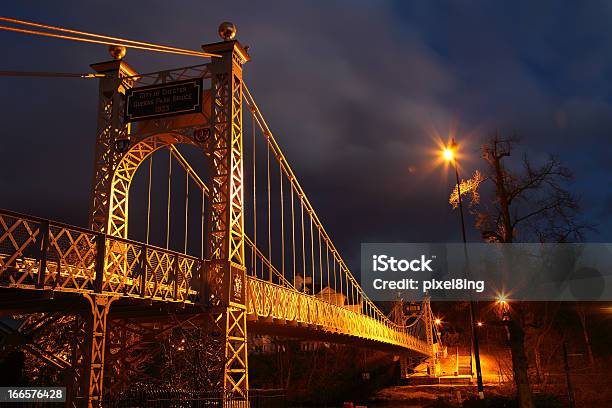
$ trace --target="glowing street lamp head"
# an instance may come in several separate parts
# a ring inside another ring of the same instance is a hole
[[[436,325],[440,325],[441,324],[441,320],[440,318],[436,318],[434,322],[435,322]]]
[[[503,305],[507,304],[508,302],[508,300],[505,294],[501,293],[503,294],[498,294],[497,298],[497,302]]]
[[[442,156],[445,161],[450,162],[454,160],[455,161],[457,148],[458,146],[454,138],[452,138],[449,144],[443,148],[442,152]]]
[[[453,150],[449,148],[445,148],[442,153],[443,157],[446,161],[452,161],[454,158],[454,154]]]

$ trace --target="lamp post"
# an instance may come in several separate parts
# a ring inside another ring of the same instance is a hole
[[[449,146],[443,150],[443,156],[445,160],[453,165],[455,172],[458,197],[458,205],[460,213],[462,237],[464,245],[464,251],[466,263],[466,268],[469,268],[469,264],[463,208],[462,202],[460,181],[455,152],[457,148],[457,145],[453,137]],[[477,387],[479,399],[484,400],[484,391],[479,350],[478,333],[476,325],[474,301],[470,298],[469,304],[472,346],[476,368],[477,382]]]

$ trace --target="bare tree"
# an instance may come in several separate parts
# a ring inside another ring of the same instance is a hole
[[[483,158],[487,166],[484,175],[477,171],[472,179],[462,182],[462,194],[472,194],[470,205],[476,218],[476,226],[485,240],[491,242],[512,243],[518,239],[522,242],[568,242],[581,240],[583,230],[589,226],[580,223],[578,199],[564,188],[564,184],[572,179],[572,172],[562,164],[557,157],[551,156],[542,164],[538,166],[533,164],[526,154],[522,156],[522,169],[515,172],[508,169],[506,163],[517,143],[517,139],[513,138],[504,139],[494,135],[483,147]],[[495,190],[494,198],[489,203],[481,203],[478,189],[486,182],[491,182]],[[450,202],[453,206],[457,205],[457,188],[451,195]]]
[[[510,159],[517,144],[516,138],[501,138],[496,134],[483,145],[482,157],[487,167],[483,173],[476,171],[471,179],[461,182],[461,194],[470,197],[469,205],[471,213],[476,217],[476,226],[485,241],[501,243],[524,242],[566,242],[580,240],[585,226],[579,222],[579,208],[577,198],[563,187],[571,179],[573,174],[555,157],[550,155],[541,165],[534,165],[525,153],[517,170],[511,169]],[[512,358],[514,378],[519,406],[523,408],[534,408],[528,377],[528,363],[525,350],[525,314],[521,305],[515,305],[505,321]],[[490,200],[483,200],[481,196],[486,184],[493,186],[493,193]],[[458,203],[458,190],[456,186],[448,201],[456,208]]]

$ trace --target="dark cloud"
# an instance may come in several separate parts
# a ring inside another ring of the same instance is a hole
[[[478,141],[495,129],[518,132],[534,158],[555,152],[576,173],[574,188],[582,197],[582,206],[589,221],[599,225],[600,233],[589,238],[601,241],[610,240],[609,188],[612,177],[610,134],[612,130],[611,110],[612,32],[608,23],[612,10],[606,2],[573,3],[539,2],[498,3],[482,2],[304,2],[233,2],[229,5],[192,1],[173,4],[159,1],[106,3],[58,1],[52,3],[16,2],[5,4],[3,14],[132,38],[192,48],[215,40],[218,22],[229,19],[238,25],[239,39],[250,46],[253,59],[245,68],[247,82],[329,231],[348,258],[356,262],[360,241],[444,241],[460,239],[457,216],[446,203],[452,180],[431,167],[432,128],[444,135],[451,128],[459,129],[458,137],[471,140],[471,157],[464,170],[470,173],[478,164]],[[3,79],[0,104],[3,120],[0,153],[0,206],[82,224],[86,221],[90,190],[97,98],[96,81]],[[5,53],[1,69],[86,72],[90,63],[108,59],[104,47],[80,45],[1,32]],[[192,59],[129,51],[126,59],[138,69],[146,71],[195,63]]]

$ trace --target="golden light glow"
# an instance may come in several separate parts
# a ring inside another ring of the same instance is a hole
[[[435,320],[435,324],[438,325],[440,325],[442,322],[440,318],[436,318]]]
[[[447,147],[447,148],[444,149],[442,153],[443,156],[446,161],[452,161],[454,158],[454,154],[453,150]]]
[[[477,326],[480,327],[484,326],[483,325],[483,322],[479,322],[481,321],[477,322]]]
[[[460,138],[457,126],[452,126],[443,133],[438,132],[433,126],[428,136],[432,143],[427,147],[415,147],[419,150],[426,156],[430,158],[426,165],[419,169],[422,175],[427,175],[435,171],[440,177],[440,183],[449,183],[449,175],[453,180],[455,176],[447,171],[457,166],[460,173],[466,172],[465,166],[469,167],[473,166],[472,159],[469,154],[466,154],[468,148],[475,144],[474,135],[468,130],[461,131]],[[445,170],[440,173],[440,169]]]
[[[508,300],[505,294],[501,293],[497,295],[497,302],[502,305],[504,305],[508,303]]]

